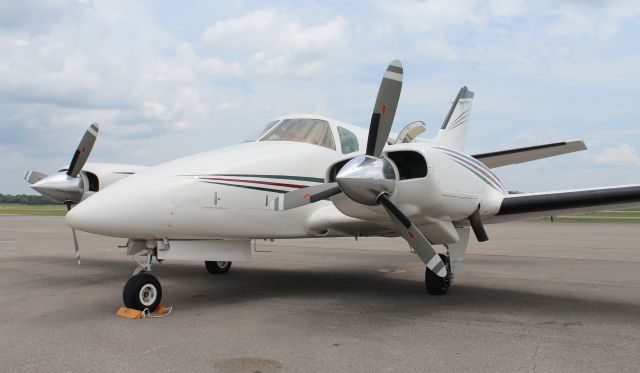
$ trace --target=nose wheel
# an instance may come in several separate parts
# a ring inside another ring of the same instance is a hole
[[[123,292],[123,301],[126,307],[133,309],[142,310],[147,309],[151,312],[155,311],[160,303],[162,295],[162,289],[158,280],[152,275],[143,271],[131,277],[125,284]]]

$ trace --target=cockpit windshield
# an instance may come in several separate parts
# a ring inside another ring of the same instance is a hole
[[[256,141],[266,134],[269,131],[278,123],[281,121],[277,120],[274,120],[268,122],[263,126],[259,132],[254,133],[243,141],[244,142],[252,142]]]
[[[336,149],[330,125],[327,121],[319,119],[303,118],[296,118],[292,119],[284,119],[268,133],[258,141],[288,141],[306,143],[317,145],[334,150]]]

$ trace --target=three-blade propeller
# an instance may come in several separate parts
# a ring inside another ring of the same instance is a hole
[[[429,269],[441,277],[445,277],[448,271],[441,258],[426,238],[406,216],[389,198],[395,188],[396,177],[394,169],[389,160],[380,156],[389,136],[398,104],[402,86],[403,72],[402,64],[397,60],[393,60],[384,74],[378,93],[371,118],[365,155],[357,156],[346,163],[336,175],[336,182],[332,182],[292,191],[276,198],[274,202],[274,210],[286,210],[302,206],[328,198],[339,193],[344,193],[355,202],[371,206],[382,205],[390,217],[395,229],[408,243]]]
[[[30,184],[32,188],[45,196],[54,200],[65,204],[69,211],[75,203],[76,204],[81,201],[84,193],[84,187],[82,178],[79,175],[85,164],[89,156],[97,138],[99,127],[98,123],[92,123],[87,130],[81,140],[74,154],[67,170],[48,175],[35,171],[28,171],[24,179]],[[78,242],[75,229],[72,229],[74,244],[75,254],[78,264],[80,264],[80,255]]]

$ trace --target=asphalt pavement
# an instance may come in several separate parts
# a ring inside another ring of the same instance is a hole
[[[165,262],[152,269],[163,286],[163,304],[174,308],[168,317],[139,320],[121,319],[114,314],[121,305],[122,287],[136,266],[118,247],[124,240],[79,233],[83,263],[76,265],[71,234],[62,217],[0,216],[0,371],[13,372],[161,371],[246,372],[413,372],[436,371],[461,372],[578,372],[595,371],[638,372],[640,361],[640,223],[560,223],[522,222],[487,226],[490,242],[473,242],[453,286],[446,296],[429,296],[424,289],[424,266],[399,238],[281,240],[259,243],[252,262],[235,263],[227,275],[211,276],[200,262]]]

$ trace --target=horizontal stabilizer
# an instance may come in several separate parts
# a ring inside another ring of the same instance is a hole
[[[528,193],[508,195],[503,200],[499,211],[495,216],[485,219],[486,222],[494,223],[563,214],[566,215],[629,207],[640,206],[640,185],[612,187],[539,193]]]
[[[512,149],[486,153],[473,155],[473,157],[483,163],[490,168],[495,168],[514,164],[523,163],[546,158],[569,153],[585,150],[587,149],[583,140],[576,140],[574,141],[562,142]]]

